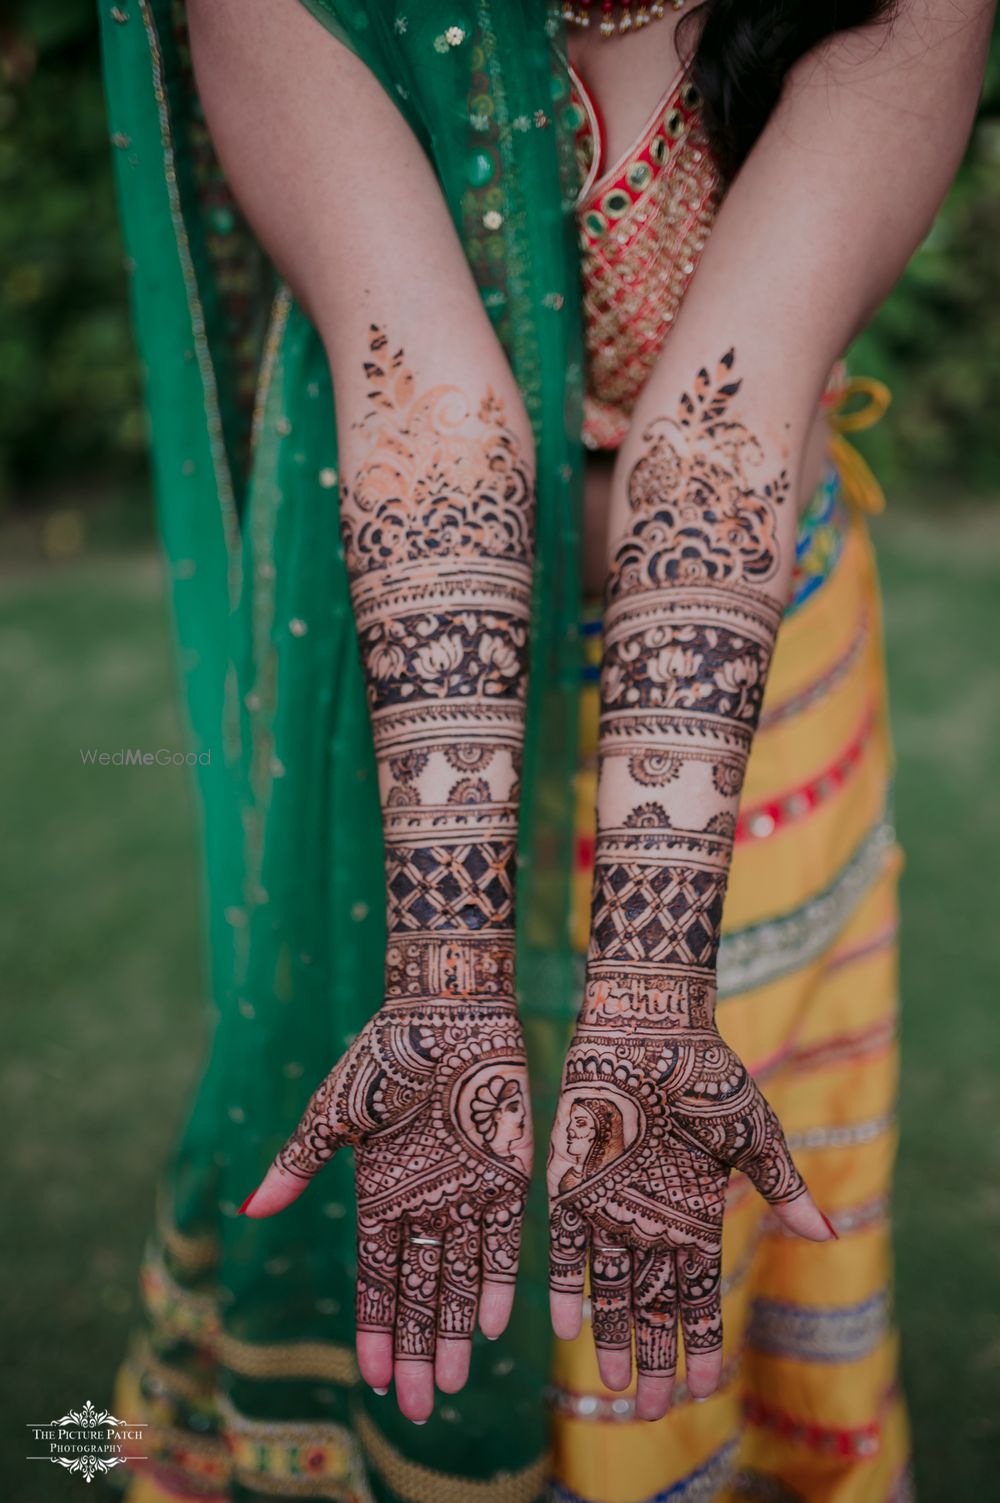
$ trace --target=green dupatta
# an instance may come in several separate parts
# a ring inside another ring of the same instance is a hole
[[[543,1489],[548,1354],[543,1199],[538,1169],[514,1323],[501,1342],[476,1347],[471,1385],[419,1430],[353,1380],[353,1166],[342,1154],[296,1204],[269,1222],[241,1220],[235,1211],[296,1123],[312,1089],[381,1001],[384,930],[381,826],[370,734],[338,530],[337,445],[329,370],[316,332],[275,276],[237,211],[216,163],[193,86],[182,0],[100,0],[106,86],[137,333],[145,368],[159,519],[192,749],[208,754],[198,772],[213,1032],[207,1068],[160,1188],[160,1218],[147,1255],[147,1339],[166,1379],[165,1415],[175,1431],[226,1436],[233,1458],[232,1497],[266,1494],[394,1498],[533,1500]],[[304,0],[318,19],[369,65],[427,150],[535,427],[538,461],[538,532],[519,883],[519,982],[536,1089],[536,1139],[543,1146],[578,984],[568,925],[578,675],[581,347],[571,125],[564,109],[568,93],[542,0],[374,0]],[[216,1392],[170,1391],[169,1374],[199,1361],[211,1351]],[[311,1461],[277,1421],[310,1422],[318,1450]]]

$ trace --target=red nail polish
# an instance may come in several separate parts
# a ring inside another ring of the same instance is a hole
[[[256,1194],[256,1190],[248,1195],[238,1210],[237,1215],[243,1215],[246,1211],[246,1209]]]
[[[826,1226],[830,1232],[833,1238],[839,1240],[839,1235],[830,1220],[824,1213],[820,1212],[822,1218]]]

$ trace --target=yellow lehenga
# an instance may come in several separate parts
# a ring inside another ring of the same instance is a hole
[[[590,1330],[557,1350],[553,1375],[555,1503],[689,1503],[755,1498],[774,1503],[898,1503],[910,1496],[908,1428],[897,1380],[897,1341],[891,1318],[890,1182],[896,1146],[897,1026],[897,878],[901,860],[890,822],[892,751],[888,732],[878,584],[865,516],[885,504],[875,478],[844,434],[877,421],[889,399],[880,383],[846,377],[841,366],[827,388],[830,432],[828,472],[800,521],[795,571],[742,795],[720,950],[718,1027],[767,1091],[814,1197],[831,1218],[840,1240],[833,1248],[788,1236],[741,1174],[731,1181],[724,1235],[724,1381],[716,1396],[694,1403],[681,1386],[672,1411],[658,1424],[634,1420],[632,1396],[610,1392],[600,1382]],[[633,149],[609,172],[597,175],[598,114],[578,74],[573,77],[584,182],[578,209],[583,247],[585,330],[590,356],[585,435],[592,448],[615,448],[697,263],[718,200],[713,171],[691,84],[676,80]],[[581,708],[574,935],[581,956],[588,945],[595,818],[600,612],[595,602],[583,624],[586,658]]]

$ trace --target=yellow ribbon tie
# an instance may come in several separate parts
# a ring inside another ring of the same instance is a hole
[[[834,430],[830,440],[831,456],[840,474],[846,500],[860,511],[875,515],[884,511],[886,502],[882,488],[864,457],[845,437],[845,433],[862,431],[871,427],[881,419],[891,402],[891,392],[885,384],[873,378],[851,377],[839,388],[829,414],[830,425]],[[844,410],[853,399],[860,396],[866,399],[860,406],[848,411]]]

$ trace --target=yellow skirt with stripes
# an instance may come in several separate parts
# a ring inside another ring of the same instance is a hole
[[[720,952],[718,1027],[758,1079],[782,1121],[800,1169],[840,1237],[835,1245],[817,1245],[786,1235],[742,1175],[732,1179],[724,1241],[724,1381],[716,1396],[695,1403],[681,1386],[671,1412],[658,1424],[634,1420],[632,1399],[602,1387],[589,1330],[557,1351],[553,1380],[555,1464],[552,1503],[706,1503],[710,1500],[760,1499],[772,1503],[900,1503],[911,1496],[907,1422],[897,1380],[897,1342],[891,1315],[890,1183],[896,1143],[897,1041],[897,877],[901,861],[889,818],[892,756],[887,727],[879,591],[864,512],[879,498],[856,454],[841,443],[834,466],[801,521],[792,594],[779,637],[743,793]],[[583,623],[587,644],[578,799],[576,943],[586,949],[594,832],[600,621],[595,612]]]

